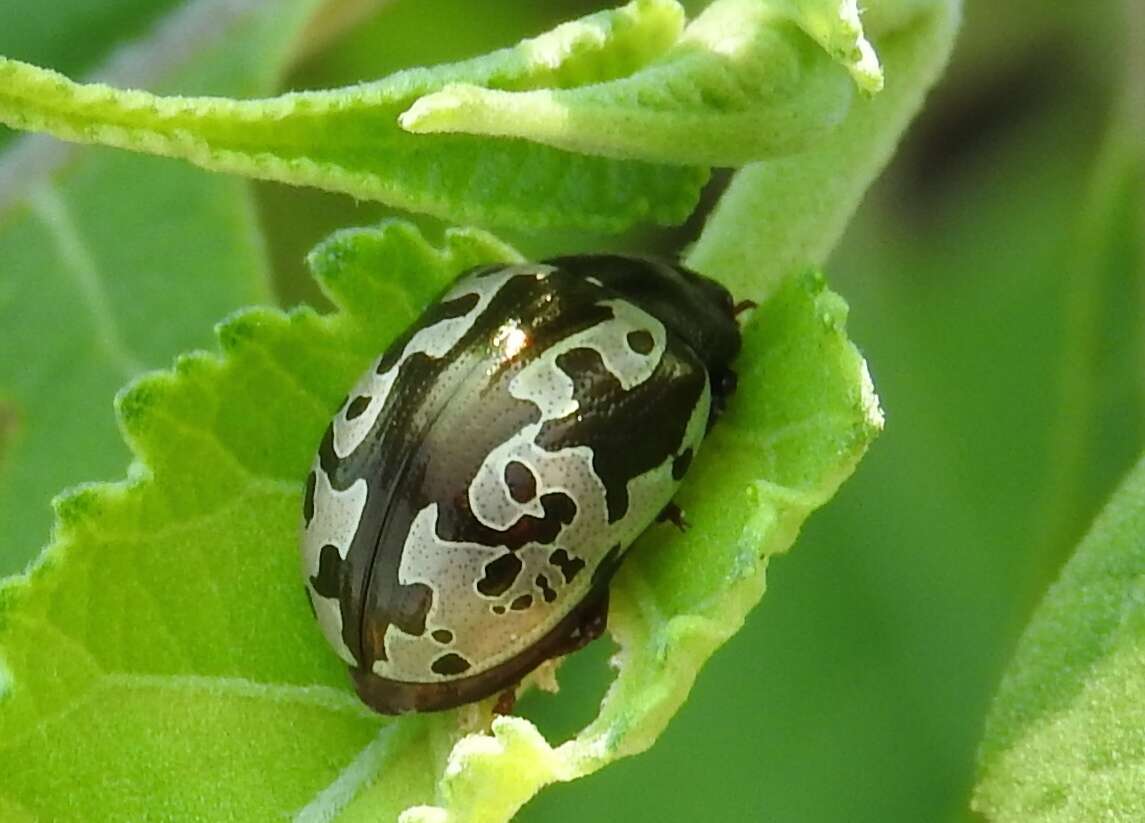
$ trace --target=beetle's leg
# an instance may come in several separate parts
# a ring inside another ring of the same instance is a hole
[[[707,427],[709,431],[721,414],[725,411],[728,399],[736,390],[738,383],[738,376],[736,372],[728,368],[720,372],[711,375],[711,388],[712,396],[708,423]]]
[[[732,310],[734,316],[738,317],[740,314],[758,307],[758,302],[749,299],[745,299],[735,304]]]
[[[678,505],[673,502],[669,502],[660,513],[657,517],[657,522],[669,522],[675,526],[683,533],[688,529],[689,525],[685,518],[683,510]]]
[[[553,651],[553,657],[558,657],[570,654],[582,648],[602,635],[606,629],[609,600],[607,587],[601,596],[594,602],[582,611],[580,619],[573,629]]]
[[[517,697],[517,689],[520,684],[514,684],[499,695],[492,709],[494,715],[502,716],[511,714],[515,705]]]

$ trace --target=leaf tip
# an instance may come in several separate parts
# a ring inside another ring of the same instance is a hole
[[[882,408],[880,400],[876,392],[873,380],[870,373],[867,360],[862,358],[860,368],[860,404],[864,420],[870,435],[875,435],[882,431],[885,425],[885,413]]]
[[[307,254],[307,264],[317,281],[332,299],[338,298],[339,290],[335,284],[360,274],[363,260],[369,266],[379,260],[398,257],[402,254],[417,253],[422,257],[433,250],[414,224],[392,218],[372,227],[353,227],[336,230]]]
[[[168,376],[160,372],[150,372],[139,377],[120,390],[114,401],[115,409],[122,429],[128,433],[135,433],[145,426],[147,419],[158,403],[163,394]]]
[[[269,326],[283,325],[285,319],[281,314],[262,307],[248,307],[234,312],[215,326],[215,332],[222,351],[226,354],[235,353],[264,333]]]

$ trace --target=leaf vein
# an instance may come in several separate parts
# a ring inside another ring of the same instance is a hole
[[[130,379],[140,374],[146,367],[126,343],[121,333],[104,287],[104,276],[97,266],[93,253],[79,231],[63,198],[55,188],[46,184],[35,187],[30,194],[29,201],[32,211],[56,243],[63,269],[71,274],[79,296],[93,323],[97,344],[113,366],[119,370],[125,379]]]

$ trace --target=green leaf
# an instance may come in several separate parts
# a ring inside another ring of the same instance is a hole
[[[78,482],[119,474],[128,457],[107,402],[129,377],[169,362],[178,352],[207,343],[211,323],[241,304],[270,301],[265,255],[249,193],[243,181],[213,176],[168,161],[103,151],[65,149],[41,138],[13,141],[0,160],[0,405],[6,425],[0,425],[0,519],[5,541],[0,547],[0,575],[22,568],[48,540],[52,515],[46,501],[62,488]],[[133,65],[163,87],[238,93],[269,89],[283,56],[314,5],[314,0],[240,9],[200,32],[206,13],[219,11],[214,1],[186,6],[148,40],[132,44]],[[172,53],[171,40],[179,40],[186,48]]]
[[[1142,459],[1110,501],[1043,602],[1023,638],[994,704],[980,757],[982,773],[973,805],[992,820],[1018,822],[1145,819],[1145,793],[1141,793],[1145,764],[1145,463]]]
[[[519,137],[585,153],[668,162],[732,166],[771,156],[795,152],[815,143],[840,122],[851,103],[851,84],[826,51],[799,29],[803,26],[850,66],[868,90],[882,86],[877,62],[863,35],[853,3],[778,3],[767,0],[717,0],[692,22],[671,49],[635,73],[608,82],[568,89],[545,89],[522,92],[489,89],[471,84],[454,84],[419,99],[400,117],[401,126],[416,133],[450,132]]]
[[[889,159],[902,134],[949,58],[960,18],[961,0],[886,0],[870,3],[866,27],[885,65],[886,87],[873,98],[856,100],[841,126],[802,154],[758,162],[739,171],[710,218],[704,232],[688,257],[691,266],[723,279],[738,295],[764,295],[785,277],[807,265],[823,265],[867,187]]]
[[[979,755],[980,775],[973,806],[995,821],[1135,820],[1145,818],[1145,535],[1145,458],[1141,458],[1104,508],[1035,613],[1008,668],[993,705]],[[1137,306],[1124,307],[1126,295],[1145,275],[1145,155],[1140,138],[1145,119],[1145,95],[1139,83],[1145,56],[1141,43],[1131,38],[1126,75],[1070,249],[1067,336],[1045,506],[1040,548],[1050,556],[1108,470],[1111,454],[1124,454],[1126,441],[1137,440],[1141,422],[1125,413],[1140,410],[1143,381],[1131,355],[1113,366],[1110,355],[1137,343]],[[1116,370],[1116,401],[1097,386],[1101,373]],[[1113,448],[1101,448],[1111,435],[1120,436]]]
[[[363,711],[308,612],[298,575],[296,542],[303,478],[327,418],[361,371],[455,272],[484,261],[516,259],[515,252],[477,231],[452,231],[439,252],[404,224],[387,224],[379,231],[342,231],[312,254],[312,266],[339,312],[245,310],[219,326],[222,355],[181,356],[173,371],[142,377],[120,396],[117,413],[137,461],[126,483],[84,487],[58,500],[57,539],[34,570],[0,588],[0,642],[6,679],[0,711],[0,808],[54,820],[87,819],[93,808],[122,820],[147,817],[328,820],[389,819],[411,805],[405,819],[503,820],[544,783],[579,776],[649,746],[685,697],[703,661],[733,632],[762,593],[767,556],[788,548],[806,514],[832,496],[882,423],[863,361],[844,334],[845,307],[816,274],[792,279],[761,308],[746,331],[739,393],[700,453],[680,499],[693,525],[687,534],[655,528],[636,546],[615,582],[610,630],[621,645],[620,672],[596,719],[571,742],[553,750],[524,718],[502,718],[488,735],[462,736],[487,724],[489,706],[387,721]]]
[[[450,83],[468,82],[506,90],[591,84],[629,73],[672,45],[682,25],[682,12],[674,0],[635,0],[627,6],[561,25],[548,33],[481,58],[442,67],[404,71],[376,82],[327,91],[294,93],[263,100],[168,97],[72,82],[59,74],[0,57],[0,121],[17,128],[45,131],[68,140],[99,143],[184,159],[208,169],[327,189],[464,222],[532,227],[572,225],[613,232],[644,218],[671,224],[685,219],[697,200],[706,170],[580,156],[533,144],[455,135],[418,137],[400,130],[396,118],[417,98]]]

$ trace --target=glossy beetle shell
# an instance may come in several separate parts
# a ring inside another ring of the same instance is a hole
[[[305,491],[301,560],[310,598],[323,633],[348,666],[363,700],[382,713],[435,710],[475,701],[511,686],[540,663],[590,640],[603,626],[608,584],[626,549],[668,504],[711,422],[713,389],[718,400],[735,385],[729,365],[741,345],[730,296],[722,287],[681,267],[617,255],[584,255],[531,264],[488,266],[464,273],[360,378],[323,436]]]

